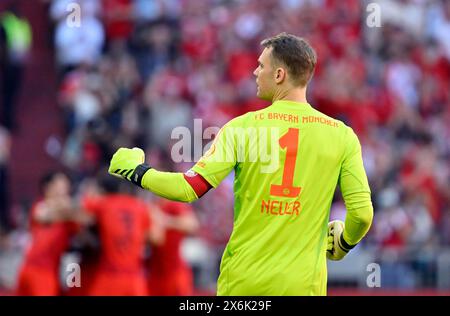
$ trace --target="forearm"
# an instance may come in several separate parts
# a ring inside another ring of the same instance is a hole
[[[345,228],[343,234],[344,240],[350,245],[354,245],[361,241],[361,240],[367,233],[371,225],[373,218],[373,207],[371,201],[369,192],[363,192],[361,193],[356,193],[346,197],[346,203],[347,213],[345,221]]]
[[[169,215],[166,219],[166,227],[169,228],[174,229],[187,234],[192,234],[196,232],[199,226],[197,221],[195,217],[191,215],[177,216],[171,216]]]
[[[42,223],[46,223],[61,222],[71,220],[73,212],[73,208],[70,202],[64,201],[64,204],[61,204],[61,201],[57,201],[49,200],[50,201],[40,203],[37,207],[37,210],[34,216],[35,220]]]
[[[145,164],[145,154],[142,149],[136,147],[132,149],[124,148],[119,148],[112,158],[110,164],[108,171],[112,175],[123,178],[161,197],[171,200],[183,202],[192,202],[200,197],[204,194],[211,188],[211,184],[198,174],[194,172],[189,172],[185,174],[180,173],[162,172],[152,169],[149,165]]]
[[[171,200],[190,203],[194,201],[198,198],[194,190],[191,186],[185,179],[182,173],[163,172],[153,169],[149,169],[144,175],[142,179],[141,186],[145,189],[152,192],[157,195]]]

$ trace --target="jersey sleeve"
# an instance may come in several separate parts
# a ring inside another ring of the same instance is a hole
[[[344,200],[349,196],[355,193],[370,193],[370,190],[362,158],[361,146],[357,137],[353,130],[349,128],[346,140],[346,147],[339,177],[339,183]]]
[[[199,174],[209,183],[215,188],[219,185],[224,178],[233,170],[237,163],[236,144],[236,133],[238,129],[236,125],[236,119],[233,119],[220,129],[210,148],[191,169],[193,171]]]
[[[339,183],[343,198],[346,206],[347,212],[345,223],[344,240],[351,245],[357,244],[365,235],[369,229],[373,218],[373,208],[370,195],[371,193],[363,163],[361,148],[359,141],[355,133],[349,128],[346,140],[346,148],[339,178]]]
[[[164,172],[158,171],[152,168],[147,171],[144,175],[142,179],[142,187],[147,190],[152,192],[157,195],[173,201],[190,202],[188,203],[195,201],[198,197],[195,191],[186,179],[185,180],[184,174],[177,172]]]

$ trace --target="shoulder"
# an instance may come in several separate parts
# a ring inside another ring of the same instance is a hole
[[[361,150],[361,145],[359,139],[357,135],[351,127],[342,123],[343,125],[342,129],[343,137],[347,154],[351,154],[357,152]]]
[[[320,126],[325,125],[333,127],[330,131],[334,131],[333,133],[341,143],[345,145],[343,146],[348,149],[360,146],[359,138],[351,126],[347,125],[344,121],[334,118],[323,113],[316,109],[312,108],[312,111],[307,115],[311,115],[304,120],[322,123]]]
[[[341,127],[345,136],[346,139],[348,140],[355,141],[359,142],[358,137],[353,128],[347,125],[344,122],[338,121],[341,122]]]
[[[342,129],[344,132],[348,127],[344,122],[340,120],[327,115],[324,113],[312,107],[311,106],[311,111],[308,112],[308,115],[314,117],[318,117],[323,119],[334,124],[331,125],[334,125],[340,129]]]
[[[248,112],[244,114],[236,117],[227,122],[222,128],[223,129],[229,127],[241,127],[245,126],[248,121],[252,118],[252,115],[256,112]]]

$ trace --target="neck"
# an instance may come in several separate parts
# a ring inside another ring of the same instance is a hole
[[[306,94],[306,87],[302,87],[304,88],[292,88],[285,90],[281,90],[276,91],[272,99],[272,103],[276,101],[283,100],[291,101],[299,103],[307,103]]]

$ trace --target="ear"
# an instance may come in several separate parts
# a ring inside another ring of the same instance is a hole
[[[282,68],[277,68],[274,75],[275,77],[275,82],[278,84],[282,83],[285,79],[286,75],[286,71]]]

